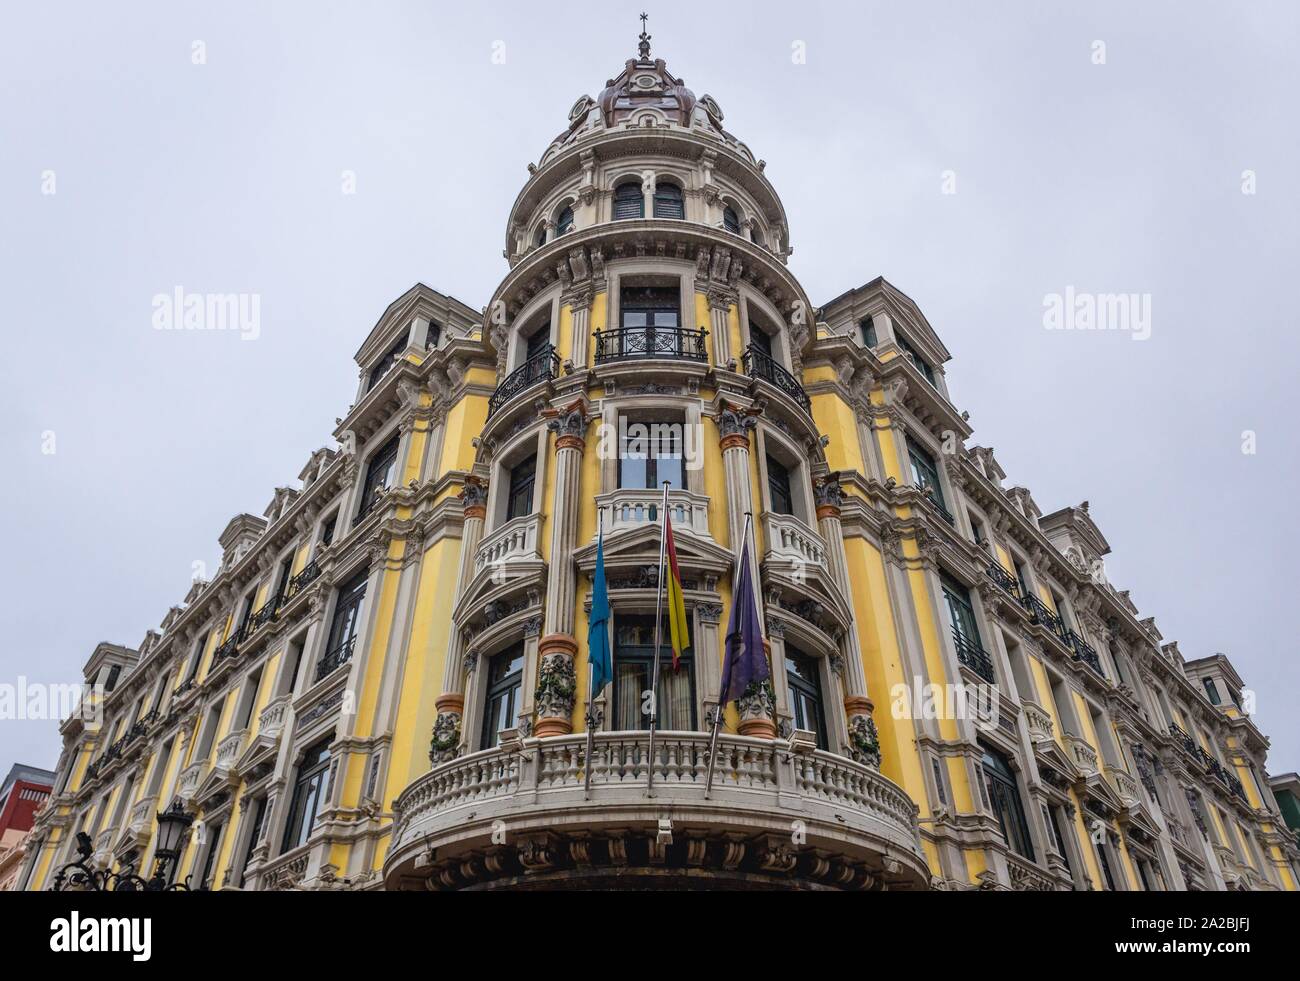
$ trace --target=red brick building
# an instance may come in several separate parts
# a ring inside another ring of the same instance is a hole
[[[11,769],[0,788],[0,891],[17,889],[25,851],[24,844],[39,809],[44,806],[51,793],[55,774],[47,770],[16,763]]]

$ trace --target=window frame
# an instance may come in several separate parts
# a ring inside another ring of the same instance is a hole
[[[485,750],[498,746],[500,729],[491,730],[496,713],[493,709],[494,703],[504,696],[509,697],[507,719],[512,724],[501,728],[512,728],[522,704],[523,680],[527,657],[524,643],[519,641],[489,657],[484,667],[485,690],[482,702],[482,717],[480,725],[480,749]],[[518,662],[518,667],[500,678],[493,681],[493,667],[508,658]]]
[[[322,802],[329,792],[329,773],[331,765],[330,744],[335,737],[331,735],[307,747],[297,767],[282,842],[281,855],[306,844],[318,820]],[[305,831],[301,831],[303,822],[307,815],[307,794],[311,794],[311,820]],[[295,834],[295,828],[301,829]]]

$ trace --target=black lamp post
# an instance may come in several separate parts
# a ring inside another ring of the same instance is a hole
[[[93,853],[93,845],[90,835],[83,831],[76,834],[78,859],[62,867],[56,875],[51,888],[54,892],[69,889],[76,891],[189,891],[188,883],[168,883],[168,865],[179,860],[184,836],[195,819],[185,812],[179,800],[175,800],[169,809],[157,813],[158,835],[155,853],[157,860],[153,877],[147,880],[138,875],[129,867],[120,872],[95,869],[90,863]]]

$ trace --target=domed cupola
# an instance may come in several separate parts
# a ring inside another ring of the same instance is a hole
[[[597,100],[585,94],[575,102],[569,113],[569,128],[553,142],[552,149],[569,143],[587,131],[620,127],[672,125],[688,128],[702,128],[721,136],[728,136],[722,126],[722,113],[715,100],[706,94],[701,100],[677,77],[668,70],[664,60],[651,58],[650,36],[643,30],[640,36],[637,59],[628,59],[620,75],[607,81]]]

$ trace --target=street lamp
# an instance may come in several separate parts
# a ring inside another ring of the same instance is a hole
[[[155,852],[157,862],[153,878],[149,883],[149,890],[160,891],[167,888],[166,868],[169,862],[178,862],[184,837],[195,819],[184,810],[179,799],[175,799],[168,809],[157,813],[158,836]],[[188,888],[183,885],[176,888]]]
[[[147,881],[128,867],[119,872],[96,869],[92,864],[93,844],[89,834],[83,831],[76,835],[78,859],[65,865],[56,875],[52,885],[53,891],[71,890],[76,891],[190,891],[187,883],[168,883],[168,864],[179,860],[183,839],[195,819],[185,812],[178,799],[168,809],[157,813],[158,835],[155,853],[157,860],[153,877]]]

